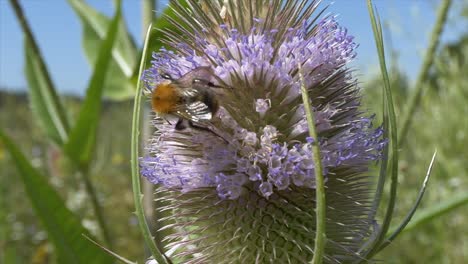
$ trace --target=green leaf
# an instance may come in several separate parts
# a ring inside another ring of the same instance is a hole
[[[441,216],[454,210],[460,207],[468,204],[468,193],[464,192],[465,193],[460,193],[453,195],[448,199],[432,206],[416,214],[414,217],[402,231],[402,233],[408,232],[421,225],[432,221],[436,218]],[[392,228],[391,233],[395,232],[399,229],[397,227],[393,229]]]
[[[47,136],[60,146],[68,139],[69,127],[65,112],[54,87],[52,83],[47,80],[49,79],[47,70],[41,67],[41,64],[43,64],[41,56],[36,52],[35,52],[30,40],[29,42],[26,37],[24,42],[25,54],[25,75],[28,83],[29,97],[33,114],[35,115],[39,125],[44,129]]]
[[[50,77],[49,73],[32,32],[21,7],[18,2],[12,0],[10,2],[24,34],[25,62],[25,74],[28,84],[31,106],[38,122],[41,127],[43,127],[48,137],[61,146],[68,138],[69,125],[65,111],[60,101],[53,83]]]
[[[368,243],[365,243],[368,247],[363,255],[363,261],[370,258],[376,254],[384,240],[391,222],[396,201],[398,176],[398,142],[396,121],[396,117],[394,108],[392,92],[385,59],[385,54],[382,30],[380,19],[373,6],[371,0],[367,0],[367,4],[379,59],[381,73],[383,80],[384,129],[388,139],[388,145],[385,150],[384,155],[389,157],[383,163],[377,189],[376,198],[373,204],[373,209],[378,210],[380,203],[380,198],[382,194],[384,182],[386,177],[390,177],[390,188],[389,199],[381,227],[376,232]]]
[[[381,71],[384,83],[384,101],[386,117],[388,120],[387,125],[383,128],[388,131],[389,142],[388,143],[389,153],[386,174],[391,179],[390,188],[389,199],[380,232],[376,239],[375,250],[371,250],[368,256],[372,256],[378,252],[378,247],[382,242],[391,222],[396,201],[398,178],[398,152],[397,148],[398,144],[396,118],[391,87],[386,65],[382,29],[379,16],[375,17],[371,4],[371,0],[368,5],[371,15],[372,24],[378,52]]]
[[[55,245],[55,252],[57,255],[58,263],[113,263],[112,258],[95,247],[83,238],[82,234],[90,236],[88,231],[82,226],[78,217],[67,208],[57,192],[50,186],[45,176],[41,175],[30,163],[10,139],[0,129],[0,140],[9,152],[18,170],[27,195],[36,214],[42,222],[50,240]]]
[[[142,22],[143,28],[146,28],[151,24],[156,21],[156,12],[158,9],[158,1],[156,0],[143,0],[141,1],[142,9],[141,8],[142,16]]]
[[[111,54],[113,45],[116,39],[117,31],[121,15],[121,5],[119,0],[116,13],[106,35],[105,39],[99,49],[99,55],[87,90],[85,99],[76,124],[71,132],[69,140],[65,146],[65,151],[72,159],[83,167],[87,167],[92,155],[94,148],[99,120],[102,100],[103,86],[112,56]]]
[[[134,94],[134,84],[132,80],[132,75],[136,68],[138,52],[136,45],[129,32],[123,20],[120,20],[115,44],[112,54],[112,60],[109,64],[109,73],[104,85],[104,96],[114,100],[120,100],[132,98]],[[69,3],[80,18],[83,28],[83,46],[85,54],[90,64],[95,65],[99,53],[97,48],[101,45],[111,22],[111,19],[100,13],[85,3],[81,0],[68,0]]]

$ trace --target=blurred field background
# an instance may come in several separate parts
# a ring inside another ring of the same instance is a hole
[[[430,69],[428,81],[424,84],[425,91],[410,128],[407,139],[400,152],[399,187],[394,224],[399,223],[415,200],[434,150],[438,151],[437,162],[419,213],[443,202],[465,197],[468,189],[468,30],[464,30],[448,42],[443,42],[438,49]],[[115,251],[130,259],[142,262],[148,254],[145,250],[134,212],[130,173],[130,148],[132,109],[133,103],[129,96],[123,100],[105,99],[102,106],[94,154],[89,166],[88,173],[96,190],[98,200],[102,206],[105,219],[111,233]],[[47,176],[50,183],[60,194],[69,209],[79,216],[82,224],[96,237],[100,237],[99,225],[94,215],[86,189],[77,171],[58,146],[52,142],[38,126],[37,116],[31,109],[27,93],[0,86],[0,127],[12,138],[35,168]],[[53,248],[43,227],[37,218],[25,191],[17,170],[5,147],[0,144],[0,263],[55,263]],[[385,263],[465,263],[468,259],[468,213],[465,199],[462,205],[409,230],[375,258]],[[414,88],[414,76],[408,76],[400,62],[401,52],[392,41],[392,18],[383,21],[385,25],[387,54],[396,110],[400,117]],[[364,105],[372,112],[381,113],[381,79],[379,71],[360,73],[360,82],[364,90]],[[457,1],[445,27],[468,23],[468,2]],[[59,90],[62,101],[72,120],[79,116],[83,98],[63,93]],[[423,29],[429,34],[432,24]],[[128,21],[125,23],[142,23],[139,21]],[[438,1],[432,1],[436,10]],[[9,67],[3,63],[0,67]]]

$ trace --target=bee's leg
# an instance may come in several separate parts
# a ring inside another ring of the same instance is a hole
[[[179,118],[175,126],[175,129],[178,130],[183,130],[189,126],[191,126],[191,124],[185,119]]]
[[[162,117],[169,125],[173,125],[172,124],[169,120],[164,117]]]
[[[219,134],[217,133],[213,130],[208,127],[199,125],[191,121],[188,121],[189,126],[195,129],[197,129],[207,131],[218,137],[222,139],[227,143],[229,143],[226,139]]]
[[[189,120],[183,119],[184,118],[179,118],[175,126],[175,129],[179,131],[186,129],[187,127],[191,127],[191,128],[205,131],[209,132],[218,137],[222,139],[227,143],[229,143],[227,140],[217,133],[208,127],[200,125],[197,124]]]

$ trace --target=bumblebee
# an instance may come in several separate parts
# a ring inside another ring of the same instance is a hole
[[[173,115],[179,118],[175,126],[175,130],[182,130],[188,127],[188,126],[201,129],[209,130],[206,126],[206,122],[210,121],[219,109],[219,103],[213,88],[223,88],[223,86],[217,85],[212,81],[220,78],[217,78],[210,67],[198,67],[189,72],[177,79],[172,78],[167,72],[160,75],[165,80],[157,85],[152,91],[151,100],[153,110],[160,115]]]

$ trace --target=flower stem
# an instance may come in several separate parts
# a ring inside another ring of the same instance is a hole
[[[91,200],[91,202],[94,214],[96,217],[102,233],[105,242],[109,249],[113,250],[113,245],[111,236],[104,219],[103,211],[102,207],[99,202],[96,193],[96,191],[90,179],[89,174],[86,170],[80,170],[80,175],[85,185],[86,192]]]
[[[402,146],[406,138],[407,133],[417,107],[419,106],[420,100],[423,93],[424,83],[427,79],[431,66],[433,63],[436,49],[440,41],[440,37],[445,23],[447,19],[448,15],[449,8],[453,0],[444,0],[439,7],[438,12],[436,23],[431,35],[429,46],[427,50],[424,58],[423,65],[417,77],[415,85],[415,89],[410,99],[407,107],[403,114],[401,129],[399,131],[398,136],[399,140],[398,144],[400,148]]]
[[[316,233],[314,251],[314,255],[312,261],[313,264],[317,264],[322,263],[326,239],[325,227],[326,216],[325,218],[326,210],[325,212],[326,207],[324,181],[319,144],[315,123],[315,119],[313,111],[312,111],[307,90],[305,86],[304,78],[302,74],[302,68],[300,62],[298,65],[298,73],[301,84],[301,92],[307,120],[308,124],[309,134],[314,140],[312,144],[313,159],[315,166],[316,192]]]
[[[143,196],[141,192],[140,174],[138,158],[139,144],[140,110],[142,92],[141,87],[140,78],[139,78],[135,95],[132,125],[131,148],[131,158],[132,180],[133,194],[137,217],[142,235],[154,258],[159,263],[171,263],[158,249],[150,231],[144,212],[142,202]],[[144,67],[150,32],[153,25],[149,25],[144,45],[141,62],[140,63],[139,75],[141,77]]]

